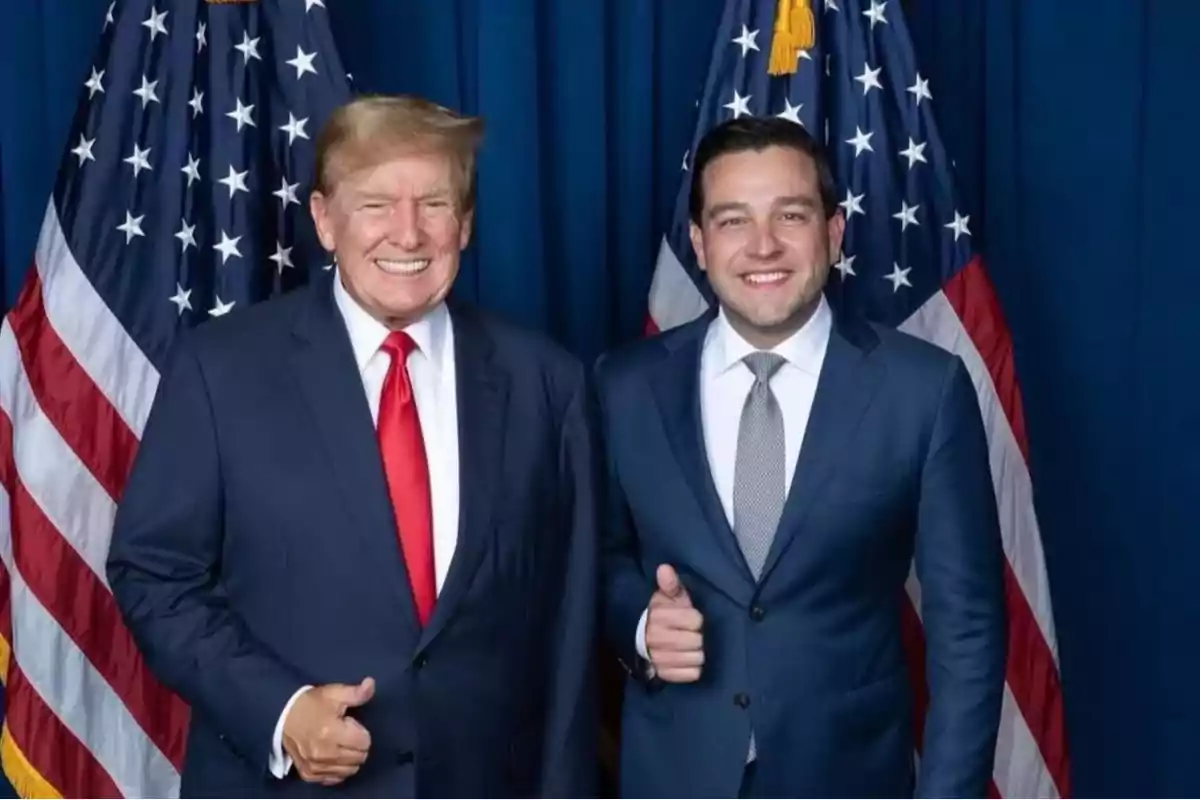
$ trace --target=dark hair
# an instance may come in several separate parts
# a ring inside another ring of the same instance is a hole
[[[721,155],[752,150],[758,152],[772,146],[794,149],[809,156],[815,164],[819,184],[820,198],[826,218],[832,217],[837,210],[836,185],[825,151],[803,126],[781,117],[763,117],[743,116],[723,122],[709,130],[698,145],[692,169],[692,180],[689,198],[689,213],[692,221],[700,225],[705,200],[703,185],[704,172],[709,163]]]

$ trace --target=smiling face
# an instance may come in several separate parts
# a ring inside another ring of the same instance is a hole
[[[375,318],[396,330],[420,318],[447,296],[458,273],[461,252],[468,244],[471,231],[472,213],[461,209],[460,192],[455,183],[453,159],[447,154],[435,151],[398,152],[377,165],[362,168],[339,177],[330,196],[314,191],[310,206],[322,246],[336,254],[339,272],[348,293]]]
[[[707,164],[702,175],[704,204],[698,222],[691,223],[691,240],[698,260],[733,327],[752,345],[767,350],[800,329],[815,310],[829,273],[832,254],[839,253],[845,224],[840,213],[826,218],[816,164],[810,156],[793,148],[772,145],[760,150],[745,150],[721,154]]]

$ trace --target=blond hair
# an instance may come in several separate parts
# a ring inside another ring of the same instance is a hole
[[[415,96],[362,95],[335,109],[323,127],[316,141],[316,190],[326,195],[332,194],[338,181],[348,173],[376,165],[399,152],[442,152],[451,158],[461,211],[472,211],[475,200],[475,161],[484,126],[481,119],[459,114],[430,101]]]

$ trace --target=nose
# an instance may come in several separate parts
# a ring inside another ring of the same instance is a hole
[[[759,259],[768,260],[778,256],[781,250],[781,244],[772,225],[768,222],[754,223],[752,236],[748,245],[749,255]]]
[[[389,218],[389,238],[396,244],[406,250],[416,250],[423,242],[423,232],[416,202],[411,200],[399,202],[395,205]]]

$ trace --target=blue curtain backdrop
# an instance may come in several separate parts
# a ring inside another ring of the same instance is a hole
[[[1192,313],[1197,266],[1190,237],[1200,219],[1200,153],[1191,141],[1198,122],[1200,4],[1192,0],[917,0],[907,3],[920,57],[984,252],[1012,329],[1026,406],[1034,478],[1057,614],[1075,794],[1087,796],[1192,795],[1200,791],[1192,764],[1200,737],[1200,591],[1200,544],[1193,507],[1200,498],[1200,402],[1200,315]],[[329,0],[342,52],[360,90],[413,91],[486,118],[489,129],[482,160],[478,233],[457,291],[554,335],[585,357],[640,333],[654,253],[670,207],[721,0],[506,0],[500,3],[477,0]],[[12,302],[29,261],[71,113],[108,0],[32,0],[0,8],[0,236],[5,307]]]

